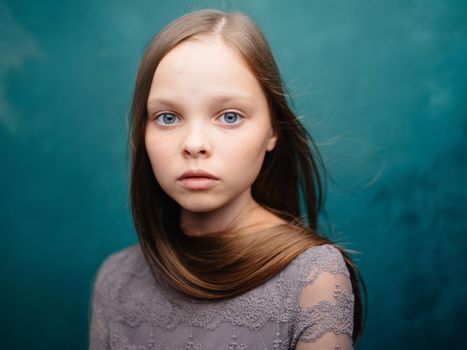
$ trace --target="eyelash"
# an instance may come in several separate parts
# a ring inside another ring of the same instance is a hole
[[[234,114],[239,117],[240,120],[245,118],[242,115],[236,112],[232,111],[224,112],[224,113],[220,115],[223,116],[227,114]],[[157,123],[157,119],[161,116],[166,115],[171,115],[175,116],[175,114],[168,112],[162,112],[154,117]],[[237,125],[241,123],[239,122],[237,123],[225,123],[228,125]],[[174,124],[162,124],[156,123],[163,126],[172,125]]]

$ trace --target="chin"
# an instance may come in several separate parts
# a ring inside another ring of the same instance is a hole
[[[177,201],[181,208],[187,211],[198,213],[201,213],[210,212],[220,208],[224,204],[214,200],[192,199],[194,200],[185,200]]]

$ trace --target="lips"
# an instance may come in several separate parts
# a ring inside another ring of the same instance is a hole
[[[218,178],[212,174],[208,172],[201,169],[197,169],[195,170],[190,170],[186,171],[179,176],[178,180],[181,180],[189,178],[205,178],[218,180]]]
[[[200,169],[195,170],[189,170],[182,173],[178,179],[180,183],[186,190],[193,191],[205,191],[215,187],[220,182],[218,178],[212,174]]]

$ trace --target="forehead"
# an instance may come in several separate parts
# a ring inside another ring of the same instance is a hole
[[[262,94],[262,90],[257,79],[240,53],[226,43],[219,36],[204,36],[186,40],[179,44],[166,54],[160,62],[155,72],[151,87],[150,96],[160,94],[166,95],[170,91],[175,92],[179,95],[188,94],[211,94],[218,91],[224,95],[230,90],[256,96]]]

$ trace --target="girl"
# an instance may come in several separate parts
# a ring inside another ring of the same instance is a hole
[[[353,349],[363,329],[362,307],[360,285],[367,291],[358,270],[344,249],[317,233],[317,217],[322,204],[322,188],[319,167],[322,163],[312,139],[288,106],[278,69],[267,41],[251,18],[242,13],[207,9],[189,13],[171,22],[156,35],[146,48],[138,70],[130,116],[131,180],[131,208],[139,243],[112,254],[101,264],[94,281],[90,327],[90,349]],[[299,195],[302,195],[308,220],[303,222],[300,215]]]

